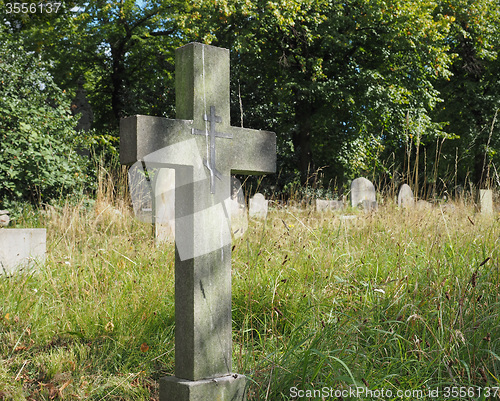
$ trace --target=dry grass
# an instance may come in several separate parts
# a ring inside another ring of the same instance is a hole
[[[290,400],[290,387],[316,389],[326,386],[338,389],[366,385],[370,388],[420,389],[457,385],[477,387],[500,386],[500,323],[499,218],[483,218],[468,204],[422,211],[399,210],[390,201],[375,214],[347,211],[357,217],[346,221],[338,213],[274,206],[266,222],[250,221],[248,232],[234,243],[233,270],[234,370],[254,380],[249,390],[250,400]],[[157,400],[157,378],[173,373],[173,247],[155,248],[150,227],[134,219],[123,194],[110,184],[116,179],[103,174],[98,199],[63,203],[25,217],[24,225],[35,223],[48,228],[48,255],[46,265],[33,275],[0,279],[0,398],[18,400],[76,399]]]

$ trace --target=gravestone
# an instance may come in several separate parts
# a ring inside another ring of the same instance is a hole
[[[4,227],[8,226],[9,222],[10,222],[9,211],[5,210],[0,210],[0,227]]]
[[[148,167],[175,168],[175,376],[160,379],[160,401],[245,400],[246,377],[232,373],[231,266],[231,239],[230,222],[231,174],[255,174],[274,173],[276,168],[276,137],[274,133],[230,126],[229,83],[229,50],[196,43],[191,43],[176,50],[176,120],[146,116],[134,116],[122,120],[120,126],[120,159],[123,164],[143,163]]]
[[[351,186],[351,203],[352,207],[358,207],[361,205],[364,210],[367,211],[376,210],[378,206],[376,200],[376,193],[375,188],[372,182],[367,179],[363,177],[359,177],[352,181]]]
[[[359,204],[361,209],[365,211],[365,212],[369,212],[378,210],[378,203],[375,201],[370,200],[366,199],[363,199],[361,203]]]
[[[429,202],[421,199],[416,202],[416,208],[419,210],[428,210],[432,209],[433,205]]]
[[[268,200],[266,200],[264,195],[260,193],[256,193],[249,201],[249,217],[256,219],[266,219],[268,211]]]
[[[415,204],[413,193],[410,186],[407,184],[403,184],[400,189],[399,193],[398,194],[398,207],[403,208],[413,208]]]
[[[154,221],[155,239],[156,244],[161,244],[167,242],[174,242],[175,238],[175,169],[160,168],[156,174],[154,180],[154,184],[155,190],[154,195],[154,212],[153,217]],[[231,230],[235,238],[239,238],[246,232],[248,225],[247,211],[243,192],[241,184],[237,178],[231,176],[231,198],[229,203],[230,207],[231,221]]]
[[[493,194],[492,190],[486,189],[480,189],[479,194],[479,203],[481,214],[485,215],[489,215],[493,214]]]
[[[316,209],[318,212],[328,210],[339,210],[343,209],[343,202],[338,200],[328,200],[316,199]]]
[[[154,219],[155,241],[158,245],[165,242],[173,242],[175,239],[175,169],[160,168],[155,176],[154,185],[155,190],[154,195]]]
[[[135,218],[140,221],[150,224],[154,223],[153,214],[153,202],[152,193],[153,183],[149,176],[147,176],[141,163],[138,163],[128,169],[129,192],[131,199]]]
[[[20,272],[28,272],[36,268],[37,265],[41,264],[45,261],[46,245],[46,229],[12,229],[2,228],[0,231],[0,274],[5,274],[10,275]]]
[[[231,207],[231,230],[234,238],[239,238],[247,231],[248,227],[248,217],[246,204],[242,186],[240,181],[235,177],[231,177],[231,199],[230,203]]]

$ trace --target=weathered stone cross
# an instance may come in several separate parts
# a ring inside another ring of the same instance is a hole
[[[230,126],[229,81],[229,50],[195,43],[191,43],[176,50],[176,120],[141,115],[122,119],[120,130],[120,157],[123,165],[142,161],[148,166],[175,168],[175,240],[176,244],[175,279],[175,377],[162,378],[160,382],[160,401],[245,400],[245,376],[232,373],[231,266],[231,246],[230,215],[225,203],[230,201],[230,174],[262,174],[276,172],[276,138],[274,133]]]

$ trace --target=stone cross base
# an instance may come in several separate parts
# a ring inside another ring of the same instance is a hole
[[[205,401],[209,400],[220,401],[246,401],[246,387],[247,381],[245,376],[233,374],[228,376],[195,381],[186,380],[175,377],[164,377],[160,379],[160,401]]]

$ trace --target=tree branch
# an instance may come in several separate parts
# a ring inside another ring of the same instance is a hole
[[[173,28],[172,29],[163,31],[157,31],[149,32],[149,35],[152,36],[165,36],[172,35],[175,31]]]

